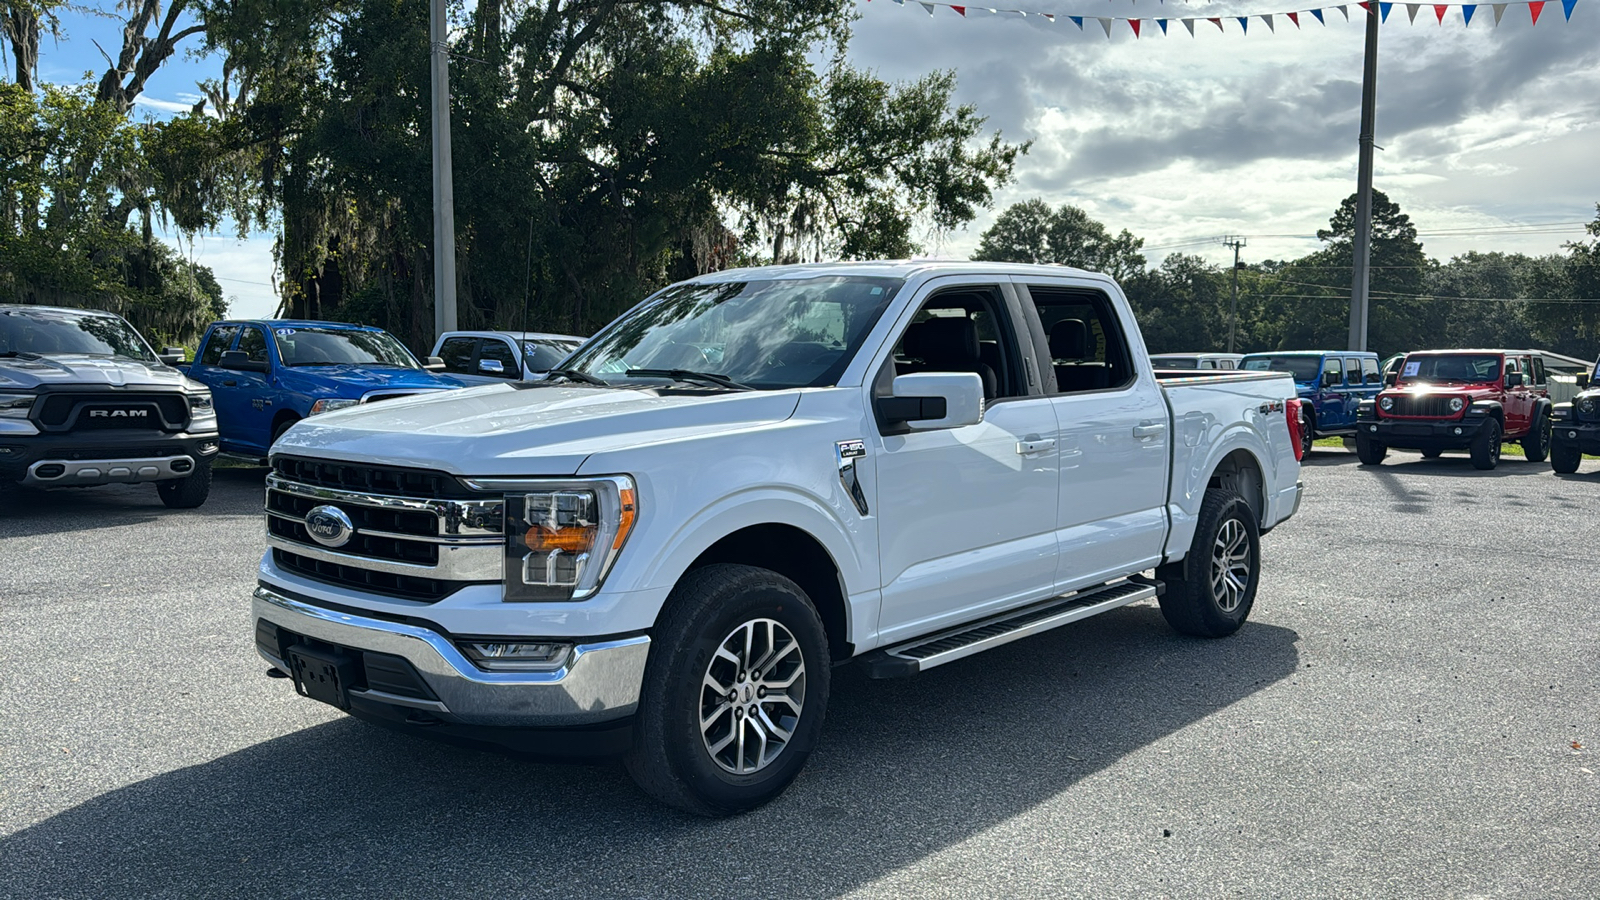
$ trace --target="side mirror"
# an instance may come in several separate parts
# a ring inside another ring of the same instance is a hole
[[[480,372],[499,376],[505,374],[505,366],[501,361],[494,359],[479,359],[478,368]]]
[[[446,367],[444,359],[438,356],[427,356],[424,361],[423,368],[428,371],[444,371]]]
[[[1395,386],[1397,383],[1398,374],[1392,372],[1385,375],[1383,379],[1383,382],[1386,386],[1391,387]]]
[[[1523,385],[1523,374],[1519,372],[1514,372],[1505,374],[1504,382],[1505,387],[1509,388]]]
[[[1576,376],[1576,386],[1580,389],[1587,389],[1589,386],[1591,381],[1591,377],[1589,373],[1578,373]]]
[[[877,398],[875,405],[880,423],[887,426],[903,425],[914,431],[956,428],[980,423],[983,417],[984,397],[982,378],[974,373],[917,373],[894,377],[892,384],[892,396]]]
[[[222,353],[218,364],[220,368],[237,371],[268,372],[268,363],[261,361],[252,361],[246,352],[238,350],[230,350]]]
[[[167,347],[158,355],[158,359],[164,364],[170,366],[175,366],[185,361],[186,353],[185,348],[179,347]]]

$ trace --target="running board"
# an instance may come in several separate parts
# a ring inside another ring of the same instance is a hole
[[[974,623],[866,654],[863,659],[867,676],[878,679],[904,677],[1123,606],[1159,596],[1165,586],[1156,580],[1140,579],[1122,581],[1055,598]]]

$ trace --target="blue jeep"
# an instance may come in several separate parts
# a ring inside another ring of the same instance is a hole
[[[450,376],[434,374],[391,334],[374,327],[326,322],[279,320],[232,321],[214,322],[205,333],[194,362],[186,368],[190,377],[209,386],[215,403],[223,452],[254,458],[264,458],[271,444],[294,423],[311,415],[366,402],[419,393],[460,388],[464,383]],[[443,364],[430,358],[430,366]]]
[[[1302,431],[1302,441],[1306,452],[1318,437],[1355,435],[1357,409],[1361,402],[1376,397],[1383,387],[1377,354],[1370,352],[1342,351],[1284,351],[1280,352],[1247,354],[1239,364],[1240,369],[1282,371],[1293,376],[1307,421]]]

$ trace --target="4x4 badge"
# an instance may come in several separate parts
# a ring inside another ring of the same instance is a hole
[[[841,483],[861,515],[866,516],[869,512],[868,505],[856,471],[855,460],[863,457],[867,454],[863,439],[836,441],[836,453]]]

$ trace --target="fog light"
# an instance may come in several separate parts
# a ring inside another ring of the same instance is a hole
[[[460,646],[471,661],[481,668],[492,671],[542,671],[558,669],[565,664],[572,648],[572,644],[553,642],[535,642],[521,643],[499,642],[463,642]]]
[[[1453,433],[1458,436],[1462,434],[1462,428],[1458,427],[1453,428]]]
[[[1579,434],[1575,431],[1569,431],[1568,437],[1572,439],[1576,439]]]
[[[199,452],[203,454],[209,454],[215,452],[218,448],[218,443],[213,441],[207,441],[201,443],[199,447]]]
[[[1368,429],[1372,432],[1378,432],[1378,426],[1374,425],[1370,425]]]

